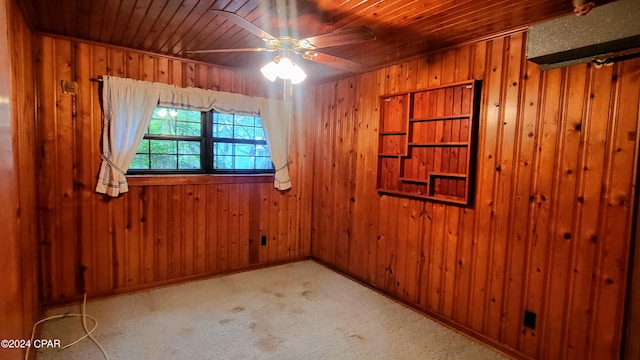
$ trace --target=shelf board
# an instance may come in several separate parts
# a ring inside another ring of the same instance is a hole
[[[385,153],[381,153],[377,155],[380,157],[398,157],[405,156],[407,155],[401,154],[391,154]]]
[[[403,182],[418,183],[424,184],[428,184],[428,183],[427,179],[412,178],[400,177],[399,180]]]
[[[380,135],[405,135],[408,133],[405,131],[387,131],[383,132],[380,132]]]
[[[464,179],[468,177],[468,175],[467,174],[457,173],[448,173],[436,172],[432,172],[428,174],[431,177],[451,178],[459,178]]]
[[[465,205],[468,203],[465,200],[457,198],[442,195],[440,196],[432,196],[425,194],[412,193],[401,191],[378,188],[377,191],[382,194],[396,195],[400,196],[416,198],[434,201],[439,202],[451,203]]]
[[[413,147],[465,147],[469,145],[469,143],[467,142],[444,142],[440,143],[409,143],[408,146]]]
[[[420,122],[433,121],[450,120],[459,119],[470,118],[471,114],[458,114],[460,115],[440,116],[435,117],[415,118],[409,119],[409,122]]]

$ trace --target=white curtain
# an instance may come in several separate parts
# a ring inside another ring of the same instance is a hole
[[[260,112],[262,121],[271,155],[271,158],[275,168],[274,187],[279,190],[285,190],[291,188],[291,183],[288,170],[288,159],[290,139],[290,132],[292,113],[292,109],[289,107],[282,108],[277,100],[265,99],[262,104]],[[284,116],[280,116],[284,113]]]
[[[171,85],[104,76],[103,81],[104,122],[103,145],[103,162],[98,185],[95,191],[113,196],[128,191],[125,174],[143,137],[155,107],[159,106],[204,111],[215,110],[219,112],[245,115],[260,116],[262,120],[272,161],[276,170],[274,185],[278,190],[285,190],[291,187],[287,164],[289,152],[289,134],[293,112],[291,103],[279,100],[194,88],[182,88]],[[116,110],[107,110],[108,104]],[[110,97],[107,102],[107,91]],[[149,111],[145,106],[151,106]],[[116,140],[110,140],[115,136]]]
[[[135,80],[103,76],[103,113],[104,111],[102,162],[96,192],[116,197],[123,193],[128,191],[128,187],[125,174],[146,131],[154,110],[158,103],[160,90],[154,87]]]

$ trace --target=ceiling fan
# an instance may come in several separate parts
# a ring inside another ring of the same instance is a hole
[[[273,61],[262,67],[261,71],[265,77],[272,81],[277,77],[290,80],[294,84],[299,83],[307,76],[298,66],[293,63],[293,55],[297,54],[305,60],[323,64],[351,72],[357,72],[362,70],[362,65],[352,61],[317,51],[319,49],[377,39],[372,31],[364,26],[349,29],[345,29],[310,37],[299,39],[287,36],[275,37],[237,14],[221,10],[210,10],[221,17],[261,38],[266,43],[264,47],[219,49],[189,50],[184,52],[188,54],[208,53],[245,52],[278,52]]]

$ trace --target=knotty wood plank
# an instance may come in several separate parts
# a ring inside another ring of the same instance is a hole
[[[78,280],[80,292],[92,292],[94,283],[93,272],[87,273],[87,264],[92,263],[93,246],[94,202],[95,197],[93,190],[95,179],[99,163],[99,156],[100,124],[93,121],[94,117],[99,115],[94,113],[95,108],[99,110],[98,101],[98,85],[88,80],[93,76],[92,47],[83,43],[75,45],[75,74],[79,87],[79,94],[77,98],[77,122],[75,128],[76,147],[75,151],[78,155],[76,182],[79,188],[78,209],[78,236],[81,241],[80,250],[80,260],[79,265],[83,268]]]
[[[553,220],[552,205],[553,184],[557,166],[555,148],[558,132],[558,111],[561,89],[562,69],[548,71],[543,74],[541,85],[545,94],[540,100],[540,117],[536,134],[536,153],[534,157],[534,167],[535,173],[533,181],[534,200],[535,206],[530,220],[531,242],[530,254],[531,258],[528,273],[528,293],[525,302],[525,309],[534,313],[543,315],[545,297],[544,290],[548,268],[547,264],[549,247],[549,229]],[[522,351],[529,356],[537,356],[543,335],[545,327],[541,324],[539,329],[533,330],[526,328],[523,337]]]
[[[142,279],[144,283],[152,283],[155,279],[155,269],[157,260],[156,259],[154,247],[155,243],[154,228],[154,223],[156,220],[156,213],[157,209],[151,204],[151,199],[155,198],[157,187],[146,187],[141,189],[142,212],[141,216],[143,243],[142,251],[143,253],[141,261],[143,269]]]
[[[197,216],[195,209],[194,185],[186,185],[181,187],[182,197],[181,205],[182,205],[181,223],[183,224],[183,229],[180,235],[182,241],[181,242],[181,267],[180,276],[188,276],[194,274],[196,253],[195,251],[197,240],[195,236],[195,231],[197,227],[195,220]]]
[[[260,261],[261,239],[261,208],[262,200],[260,195],[261,185],[245,187],[243,191],[247,191],[249,203],[248,210],[249,237],[248,254],[248,264],[255,264]]]
[[[238,259],[237,264],[238,267],[246,267],[249,263],[249,210],[248,210],[250,198],[248,197],[249,193],[248,184],[236,184],[236,186],[238,193],[238,198],[242,200],[238,202],[237,217],[238,228],[237,241],[237,245],[238,249],[237,254]]]
[[[555,299],[549,306],[546,312],[545,325],[550,330],[545,332],[546,353],[553,357],[561,357],[563,338],[562,331],[566,318],[563,316],[569,299],[567,291],[571,288],[572,276],[573,272],[567,270],[567,259],[571,259],[571,248],[573,236],[577,230],[574,224],[574,216],[576,203],[575,198],[577,182],[576,176],[581,136],[580,124],[584,100],[583,96],[585,83],[585,66],[568,68],[564,73],[563,86],[563,103],[561,104],[562,120],[558,130],[561,144],[558,149],[559,172],[556,187],[558,192],[554,206],[558,207],[562,206],[565,210],[561,212],[557,209],[551,236],[550,278],[547,283],[549,294]]]
[[[259,211],[261,215],[260,220],[260,242],[264,235],[267,239],[267,244],[264,246],[260,245],[259,256],[259,260],[262,264],[270,261],[270,242],[271,238],[270,219],[270,203],[271,185],[261,184],[259,193],[260,197],[260,206]]]
[[[629,210],[633,200],[632,190],[633,178],[633,169],[626,164],[634,163],[634,150],[636,162],[639,143],[636,135],[635,142],[630,134],[637,131],[638,108],[636,104],[640,103],[640,92],[632,90],[640,88],[640,79],[637,75],[640,71],[640,61],[634,59],[620,63],[616,80],[614,71],[613,83],[617,80],[618,87],[616,97],[619,106],[616,114],[618,121],[612,142],[613,147],[612,172],[614,176],[611,183],[611,193],[616,205],[609,209],[608,217],[611,222],[608,226],[615,227],[615,233],[610,233],[608,249],[610,253],[626,254],[622,256],[626,263],[621,267],[615,267],[613,258],[606,257],[603,264],[606,271],[614,281],[614,285],[605,279],[605,284],[617,286],[617,289],[612,289],[608,286],[607,292],[611,298],[617,295],[616,299],[609,299],[608,304],[615,304],[616,310],[616,318],[611,319],[608,323],[600,323],[600,326],[612,326],[616,329],[620,329],[621,321],[624,316],[630,335],[638,327],[637,315],[634,319],[635,304],[633,295],[628,295],[631,301],[629,307],[631,313],[623,313],[623,308],[621,303],[626,287],[632,294],[634,290],[634,282],[627,282],[626,272],[637,272],[630,264],[637,268],[637,262],[628,263],[627,259],[639,259],[628,256],[633,247],[629,245],[633,238],[629,226],[634,222],[633,213],[628,217]],[[625,352],[616,347],[623,334],[615,333],[613,339],[613,354]],[[633,340],[630,336],[627,340],[629,350],[625,355],[630,359],[634,356],[633,351]],[[617,274],[619,281],[614,279]],[[636,175],[638,170],[636,165],[635,170]],[[605,306],[605,302],[599,306]]]
[[[55,199],[54,195],[56,191],[55,171],[57,167],[55,155],[55,141],[56,137],[54,124],[50,121],[55,119],[55,100],[56,96],[55,65],[55,40],[41,38],[37,45],[40,53],[36,61],[40,64],[38,77],[52,80],[44,83],[40,86],[40,96],[44,99],[40,105],[40,115],[51,120],[41,123],[39,127],[40,145],[39,167],[50,170],[41,173],[38,185],[38,196],[40,209],[39,226],[41,228],[42,246],[40,250],[41,254],[41,291],[43,298],[48,299],[54,298],[58,292],[57,288],[60,281],[60,271],[55,261],[59,256],[57,252],[55,216],[53,212]]]
[[[206,202],[207,208],[206,212],[207,226],[206,253],[206,271],[210,273],[218,271],[219,244],[220,240],[219,233],[219,227],[224,219],[220,219],[219,213],[220,209],[218,195],[218,188],[222,185],[210,185],[206,187]]]
[[[193,199],[194,203],[193,208],[194,234],[193,232],[194,240],[194,265],[193,274],[202,274],[207,272],[208,233],[208,224],[213,221],[207,216],[208,212],[207,207],[208,193],[206,185],[195,185],[193,188]]]
[[[443,248],[444,266],[443,282],[444,286],[443,291],[443,302],[442,313],[449,318],[453,317],[455,301],[455,285],[457,262],[456,251],[458,246],[459,236],[458,232],[459,228],[460,208],[453,206],[445,206],[445,215],[446,221],[444,227],[445,231]]]
[[[96,202],[94,211],[96,215],[95,220],[93,236],[88,240],[93,242],[93,262],[88,265],[95,271],[95,293],[105,293],[112,289],[114,281],[113,276],[113,249],[110,237],[110,230],[109,226],[111,210],[107,197],[101,197]],[[94,46],[92,52],[93,58],[92,60],[94,73],[110,75],[109,52],[109,48]],[[102,111],[100,103],[95,101],[93,113],[99,117]],[[97,134],[98,142],[98,155],[102,149],[102,137]],[[95,172],[92,179],[95,182]],[[95,117],[92,121],[96,121]]]
[[[232,184],[228,186],[229,188],[229,234],[222,237],[228,239],[229,263],[229,269],[235,269],[240,267],[240,256],[241,246],[240,229],[241,224],[240,217],[240,202],[246,201],[240,192],[240,186],[236,184]]]
[[[511,266],[508,267],[509,285],[506,290],[505,324],[501,335],[504,342],[515,348],[519,348],[523,325],[524,311],[523,300],[526,296],[527,290],[527,282],[525,269],[528,269],[530,240],[527,220],[532,210],[534,197],[532,189],[532,182],[535,135],[537,128],[537,112],[539,100],[539,93],[540,73],[537,66],[525,61],[523,65],[522,76],[520,80],[521,92],[521,103],[519,107],[519,125],[516,131],[518,138],[517,164],[514,164],[515,194],[513,198],[513,213],[527,215],[514,218],[512,224],[512,232],[509,237]]]
[[[249,198],[250,193],[250,188],[258,186],[258,184],[238,184],[239,187],[244,199],[240,204],[239,214],[240,232],[239,237],[240,241],[239,266],[244,268],[250,264],[249,258],[250,252],[250,207],[252,204],[252,199]]]
[[[470,209],[460,209],[459,214],[457,236],[458,237],[455,262],[455,280],[453,296],[454,304],[452,319],[463,324],[467,324],[469,302],[471,253],[473,241],[473,229],[474,211]],[[454,72],[454,82],[467,80],[474,76],[472,72],[475,59],[471,45],[457,49],[456,65]],[[459,93],[453,95],[458,97],[455,106],[452,110],[452,114],[459,114],[468,109],[471,103],[465,89],[460,89]],[[466,173],[466,160],[468,148],[462,148],[458,149],[458,156],[457,173]],[[468,142],[469,136],[468,120],[460,120],[457,141]],[[455,192],[457,196],[465,197],[466,185],[463,183],[456,186]]]
[[[159,186],[155,189],[155,195],[153,199],[153,206],[158,210],[154,212],[154,242],[153,246],[154,252],[154,280],[165,280],[169,279],[170,274],[170,253],[172,241],[170,229],[175,229],[175,226],[169,226],[170,214],[172,207],[168,204],[173,204],[172,199],[172,193],[169,186]]]
[[[217,240],[217,265],[216,269],[219,271],[223,271],[231,268],[230,261],[230,245],[231,241],[230,236],[231,210],[230,185],[221,185],[217,187],[217,193],[218,203],[217,214],[218,222],[216,238]]]
[[[393,268],[393,273],[395,280],[391,287],[391,291],[397,296],[403,298],[407,298],[407,294],[405,280],[406,282],[407,272],[406,268],[408,264],[407,258],[408,244],[409,240],[408,235],[408,226],[411,215],[410,210],[410,200],[406,198],[399,198],[397,211],[398,215],[396,234],[397,243],[395,247],[397,249],[395,259],[395,264]]]
[[[443,298],[444,284],[443,280],[444,274],[444,261],[443,257],[445,230],[443,225],[446,221],[445,214],[445,206],[441,204],[433,204],[432,217],[434,226],[431,229],[431,233],[429,238],[431,244],[429,260],[429,288],[430,290],[427,308],[439,313],[442,312],[444,299]]]
[[[124,281],[121,285],[122,287],[135,286],[141,283],[141,265],[143,261],[141,250],[142,244],[142,230],[141,213],[142,209],[141,194],[141,188],[137,187],[130,187],[129,196],[125,199],[127,212],[126,235],[126,244],[125,253],[121,255],[126,259],[126,267]]]
[[[494,179],[494,192],[495,196],[493,212],[493,229],[494,243],[491,268],[491,282],[488,287],[491,298],[489,305],[489,321],[493,326],[488,333],[495,338],[500,338],[500,332],[504,325],[505,289],[508,285],[508,279],[505,273],[511,263],[511,259],[507,257],[510,251],[509,230],[512,225],[510,216],[514,194],[514,153],[516,149],[516,131],[518,124],[517,109],[519,102],[519,85],[523,52],[521,35],[508,38],[504,45],[501,92],[501,112],[499,116],[499,137],[496,152],[496,173]]]
[[[487,282],[489,278],[488,269],[491,262],[490,258],[491,240],[491,223],[493,207],[493,188],[489,185],[493,183],[495,172],[495,152],[497,140],[499,108],[495,106],[500,100],[500,93],[503,39],[487,42],[486,48],[480,47],[476,49],[476,60],[485,55],[486,66],[484,70],[483,97],[480,107],[480,120],[478,152],[478,168],[477,181],[479,185],[476,197],[476,221],[474,227],[474,242],[475,246],[473,275],[471,280],[470,305],[470,328],[481,331],[485,326],[486,322],[485,318],[487,306]]]
[[[129,265],[127,254],[128,244],[130,241],[126,230],[128,213],[126,199],[120,198],[118,199],[112,199],[110,203],[110,216],[111,220],[110,227],[110,241],[114,263],[111,270],[113,273],[113,281],[112,288],[115,289],[121,288],[126,286],[126,278]]]
[[[595,85],[598,85],[601,78],[605,87],[609,78],[611,98],[620,100],[613,102],[619,105],[608,109],[609,123],[605,160],[605,173],[602,181],[609,186],[609,190],[601,195],[602,202],[607,208],[601,208],[600,227],[598,246],[597,270],[593,285],[597,286],[593,304],[593,335],[598,337],[598,342],[592,343],[592,358],[605,357],[619,357],[620,350],[621,331],[624,315],[624,298],[631,232],[629,211],[632,199],[631,190],[633,181],[634,169],[628,165],[634,161],[635,141],[629,139],[629,133],[636,130],[638,122],[636,100],[638,85],[638,63],[636,58],[633,63],[629,64],[629,69],[635,69],[636,76],[626,79],[622,71],[626,63],[616,65],[609,71],[596,73]],[[623,88],[637,91],[629,97],[621,99]],[[598,335],[597,329],[612,329],[613,331]],[[595,110],[601,103],[597,96],[593,99]],[[606,97],[607,89],[597,88],[604,93],[601,99]],[[606,309],[616,309],[614,314]],[[622,79],[626,80],[623,84]]]
[[[184,254],[184,248],[183,227],[185,223],[183,207],[186,200],[183,195],[183,187],[169,187],[167,190],[167,202],[166,204],[167,220],[166,224],[167,228],[166,236],[168,279],[178,278],[182,276],[184,258],[187,254]]]
[[[275,261],[280,260],[279,254],[280,238],[279,236],[280,232],[280,228],[279,219],[281,215],[280,202],[280,194],[272,188],[270,190],[269,217],[269,237],[268,241],[269,255],[269,261]]]
[[[404,296],[410,301],[414,303],[418,303],[419,291],[419,269],[421,264],[422,224],[421,218],[424,205],[423,201],[413,200],[409,203],[409,209],[410,213],[406,230],[407,239],[406,271],[403,290]]]
[[[75,155],[75,136],[74,127],[77,120],[76,115],[73,110],[73,100],[71,95],[63,93],[61,87],[56,87],[55,100],[55,116],[51,119],[55,128],[55,146],[56,168],[54,181],[56,181],[55,206],[70,209],[75,209],[74,175]],[[75,221],[76,214],[72,211],[57,213],[56,220],[56,238],[52,239],[59,244],[61,286],[58,296],[63,297],[75,296],[77,292],[75,275],[78,271],[79,257],[77,244],[79,240],[77,236]],[[73,46],[70,41],[56,40],[54,45],[56,61],[53,75],[56,83],[65,79],[71,79],[73,75],[71,65],[73,61]]]

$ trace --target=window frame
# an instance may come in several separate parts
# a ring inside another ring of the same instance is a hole
[[[129,169],[125,175],[128,176],[147,176],[170,175],[176,176],[185,175],[230,175],[241,176],[245,175],[252,176],[258,175],[267,176],[271,176],[275,174],[275,168],[269,151],[269,157],[273,166],[269,169],[215,169],[213,161],[214,159],[214,143],[219,142],[235,144],[245,144],[268,145],[266,140],[257,140],[239,139],[221,138],[213,136],[213,119],[214,113],[222,113],[211,110],[209,111],[200,111],[201,117],[201,136],[160,135],[144,133],[143,139],[158,140],[193,141],[200,138],[201,153],[200,151],[200,169]],[[235,120],[236,114],[232,114]],[[187,109],[178,109],[179,110],[189,110]]]

